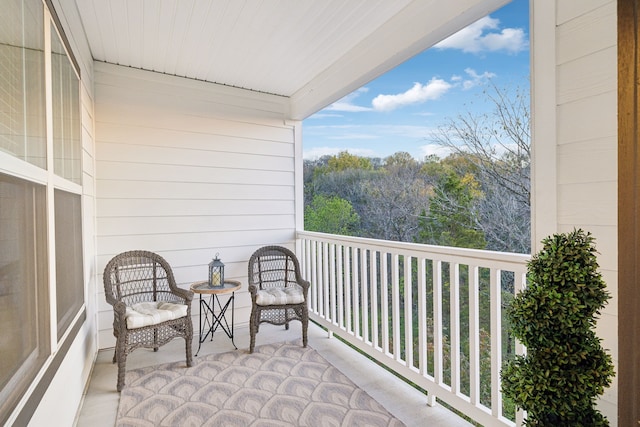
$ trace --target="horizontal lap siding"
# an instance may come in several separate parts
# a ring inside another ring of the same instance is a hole
[[[591,0],[583,2],[557,2],[557,66],[556,70],[557,86],[557,195],[558,205],[557,218],[559,231],[564,232],[580,227],[593,233],[599,254],[598,261],[612,299],[604,310],[598,323],[597,332],[603,340],[603,346],[610,350],[616,364],[618,359],[617,326],[617,205],[617,39],[616,2],[609,0]],[[617,416],[617,380],[600,399],[600,408],[615,427]]]
[[[104,64],[96,63],[96,163],[98,275],[114,254],[133,249],[145,249],[159,253],[168,260],[181,287],[188,288],[191,282],[206,279],[208,263],[217,252],[225,265],[225,277],[241,281],[244,287],[236,296],[236,325],[248,323],[250,302],[246,287],[246,263],[252,252],[260,246],[271,244],[292,245],[295,231],[294,150],[294,126],[284,122],[284,98]],[[101,292],[99,299],[100,348],[114,345],[111,329],[112,314]],[[198,312],[195,303],[192,312]]]

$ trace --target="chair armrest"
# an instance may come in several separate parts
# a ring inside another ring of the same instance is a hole
[[[251,300],[253,305],[255,305],[257,300],[258,287],[254,284],[249,284],[248,289],[250,294]]]
[[[306,280],[302,279],[300,279],[299,281],[298,279],[298,284],[302,287],[304,296],[305,296],[305,300],[306,300],[310,286],[310,282]]]
[[[114,301],[116,302],[112,304],[113,306],[114,314],[118,316],[119,317],[124,318],[124,316],[126,312],[126,307],[127,307],[125,303],[121,301]]]
[[[112,306],[114,306],[121,301],[117,299],[110,293],[105,293],[105,299],[108,304]]]
[[[185,304],[189,305],[189,304],[193,299],[193,291],[180,288],[175,287],[177,288],[172,289],[172,293],[177,296],[178,296],[185,300]]]

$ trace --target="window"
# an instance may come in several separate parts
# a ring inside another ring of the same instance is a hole
[[[80,156],[81,150],[80,127],[79,80],[66,53],[63,45],[53,25],[51,31],[52,94],[53,128],[54,173],[77,184],[81,184],[81,163]]]
[[[56,297],[58,340],[62,336],[84,303],[84,286],[83,282],[81,212],[80,195],[59,190],[55,190],[56,273]]]
[[[84,306],[82,218],[81,202],[82,192],[80,77],[63,34],[58,32],[53,16],[41,0],[3,0],[0,18],[0,382],[0,425],[4,424],[22,397],[34,385],[45,388],[56,368],[52,352],[55,345],[60,355],[75,336],[67,332],[76,330],[83,318],[78,316]],[[50,73],[45,65],[50,60]],[[37,377],[41,383],[33,384]],[[51,275],[54,265],[56,274]]]
[[[23,180],[0,174],[0,326],[0,414],[6,413],[7,406],[13,406],[32,381],[49,353],[49,322],[46,247],[38,242],[46,242],[45,213],[45,186],[33,184]]]
[[[46,166],[44,63],[43,10],[41,1],[10,0],[3,3],[0,21],[0,149],[19,158],[42,168]]]

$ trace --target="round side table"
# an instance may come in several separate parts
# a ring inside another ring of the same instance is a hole
[[[194,293],[199,294],[199,323],[200,325],[198,350],[195,355],[197,356],[203,343],[210,334],[210,339],[212,342],[214,333],[219,327],[223,330],[230,339],[236,350],[237,348],[234,342],[234,308],[235,292],[241,288],[241,284],[239,281],[225,280],[224,285],[217,287],[210,287],[207,281],[201,281],[191,284],[190,288]],[[220,302],[220,295],[231,294],[224,305]],[[227,310],[231,305],[231,325],[227,319]]]

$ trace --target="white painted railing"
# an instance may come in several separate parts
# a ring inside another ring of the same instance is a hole
[[[310,297],[311,318],[385,366],[427,392],[427,403],[433,405],[439,399],[483,426],[513,426],[522,424],[522,413],[515,414],[502,402],[500,371],[505,358],[523,349],[506,334],[502,326],[505,304],[525,283],[528,255],[495,252],[358,238],[303,231],[297,234],[298,253],[305,276],[311,282]]]

